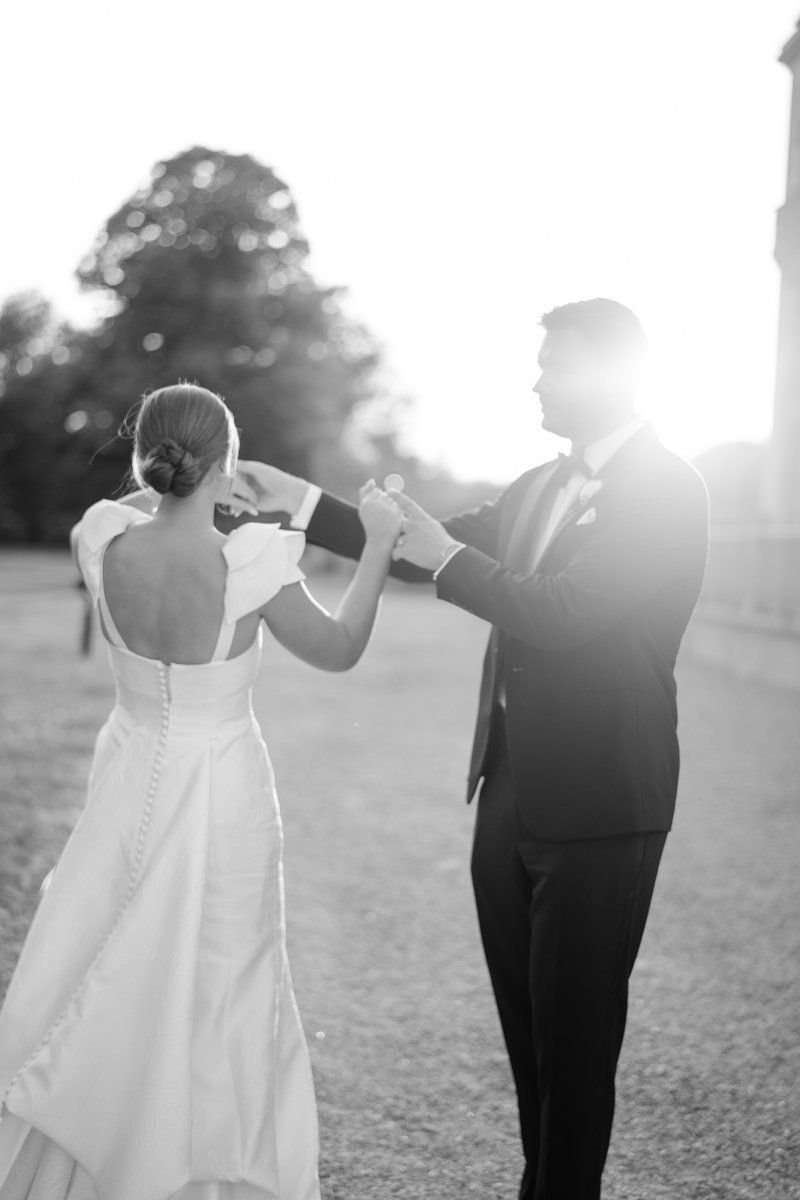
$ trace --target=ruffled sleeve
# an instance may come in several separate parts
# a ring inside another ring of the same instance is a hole
[[[94,605],[98,603],[101,587],[101,565],[104,552],[109,542],[133,524],[153,519],[137,508],[111,500],[104,499],[91,506],[86,512],[74,531],[75,542],[80,570]]]
[[[230,624],[247,614],[260,608],[278,593],[283,586],[304,580],[305,576],[298,564],[305,547],[305,536],[301,532],[281,530],[277,524],[250,522],[239,527],[230,534],[222,552],[229,566],[225,594],[225,621]]]

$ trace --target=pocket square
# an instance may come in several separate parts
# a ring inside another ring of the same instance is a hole
[[[592,507],[582,514],[576,523],[576,525],[587,525],[594,522],[596,519],[596,509]]]

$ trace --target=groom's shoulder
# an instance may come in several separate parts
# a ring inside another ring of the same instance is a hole
[[[659,441],[654,441],[649,458],[644,465],[651,480],[666,488],[674,489],[698,497],[707,497],[706,484],[701,474],[691,462],[666,447]]]
[[[615,474],[620,486],[618,497],[620,506],[634,509],[643,522],[658,521],[661,517],[680,524],[686,521],[698,529],[707,530],[708,514],[708,496],[705,481],[693,464],[662,444],[655,436],[645,434],[637,444],[631,447],[632,453],[626,462],[622,461],[620,471],[616,472],[610,462],[612,478]]]
[[[513,503],[522,498],[529,487],[541,473],[551,467],[554,461],[552,459],[535,466],[526,471],[506,486],[495,500],[494,504],[499,510],[503,510],[508,502]]]
[[[502,489],[489,506],[498,514],[505,512],[509,501],[512,505],[524,495],[528,487],[541,471],[551,463],[544,463],[530,469],[506,485]]]
[[[525,490],[541,473],[552,467],[555,460],[550,459],[527,470],[513,481],[506,489],[505,495]]]
[[[704,480],[693,464],[663,444],[651,425],[647,425],[623,445],[600,471],[601,477],[607,475],[618,480],[622,484],[647,492],[678,490],[698,496],[707,494]]]

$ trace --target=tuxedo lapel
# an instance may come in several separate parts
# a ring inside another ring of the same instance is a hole
[[[521,489],[519,501],[509,513],[509,518],[501,531],[499,550],[499,560],[508,566],[516,566],[520,560],[520,555],[530,541],[533,530],[534,521],[547,485],[558,464],[557,459],[538,468],[527,487]]]
[[[596,473],[591,479],[613,487],[641,462],[643,456],[655,446],[660,445],[652,426],[648,423],[619,448],[615,454]],[[537,564],[537,569],[544,567],[562,534],[577,521],[582,513],[592,507],[603,493],[596,493],[581,503],[579,494],[577,500],[566,512],[554,531]]]
[[[506,499],[498,536],[497,557],[500,562],[511,565],[513,556],[526,541],[526,532],[532,528],[532,519],[556,463],[547,463],[521,477],[514,485],[515,492]],[[478,718],[469,776],[469,798],[473,795],[481,775],[490,733],[492,716],[504,670],[504,663],[508,635],[497,626],[493,625],[486,653],[479,702]]]
[[[535,567],[536,572],[544,565],[557,541],[565,530],[576,521],[582,512],[591,506],[591,500],[582,502],[579,493],[574,502],[566,511],[551,535],[549,540],[542,550]]]

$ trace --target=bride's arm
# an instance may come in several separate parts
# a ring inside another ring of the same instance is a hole
[[[377,489],[363,490],[360,511],[366,534],[366,543],[354,577],[335,614],[331,615],[314,599],[303,584],[293,584],[285,587],[263,607],[261,614],[276,639],[293,654],[312,665],[327,671],[346,671],[358,662],[368,642],[378,610],[381,594],[391,562],[391,552],[401,527],[402,515],[393,501]]]

